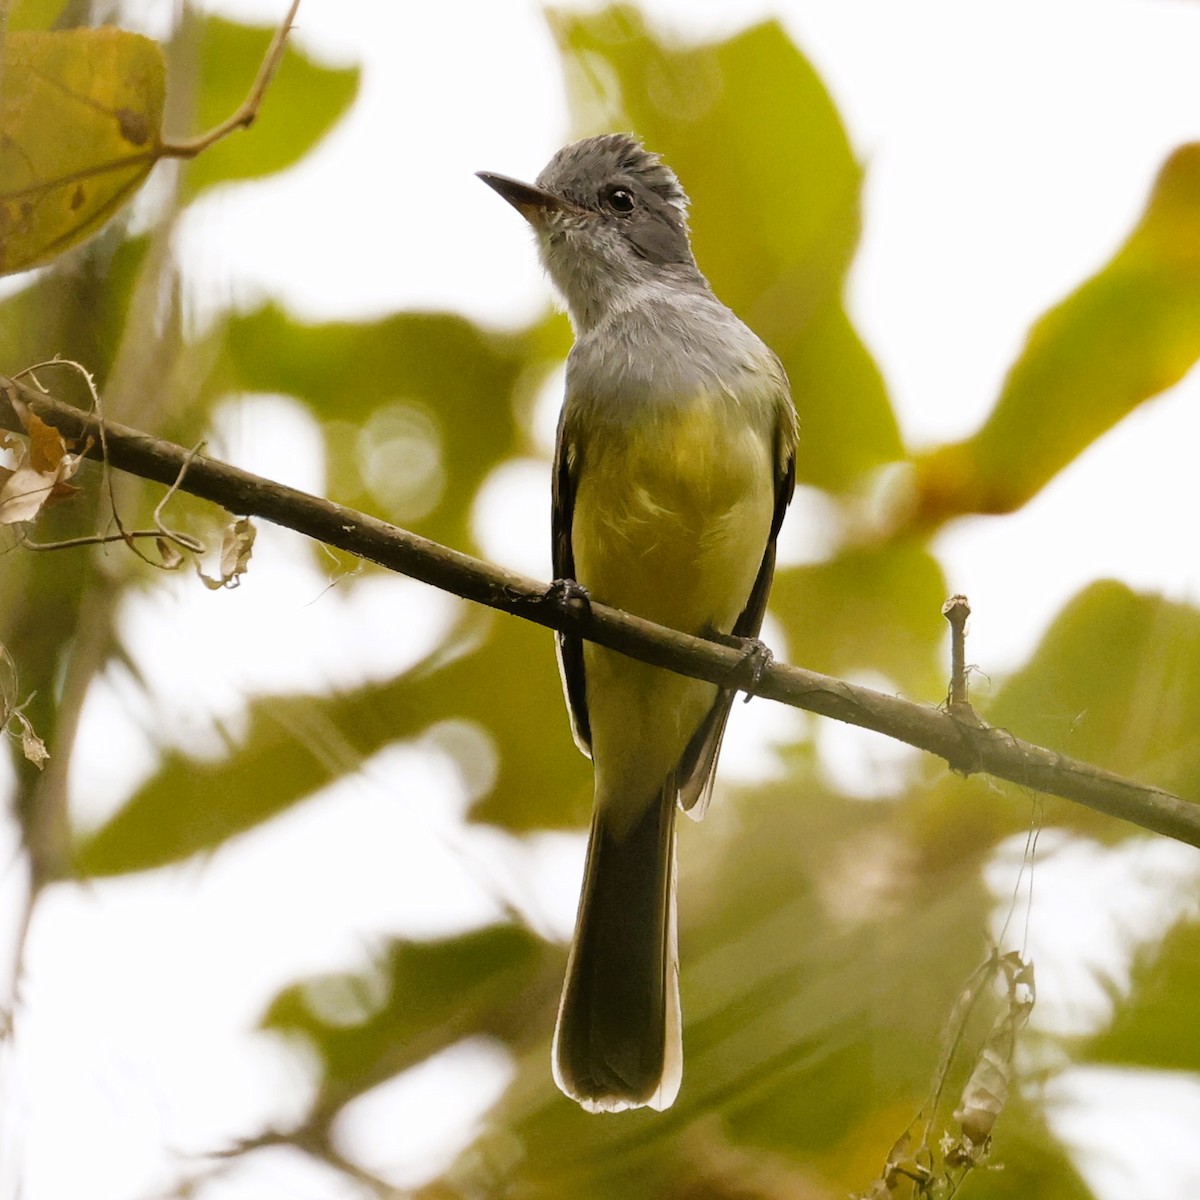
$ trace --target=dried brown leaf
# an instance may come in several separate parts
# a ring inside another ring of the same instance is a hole
[[[197,565],[197,572],[205,586],[212,590],[239,586],[241,576],[247,571],[256,534],[256,530],[249,518],[242,517],[236,519],[226,528],[223,539],[219,564],[220,576],[216,578],[206,576]]]
[[[80,455],[70,453],[62,435],[17,400],[12,398],[12,406],[26,429],[28,442],[9,439],[4,447],[17,455],[16,467],[10,471],[6,469],[0,489],[0,524],[11,524],[33,520],[48,501],[69,498],[79,490],[65,482],[78,470],[81,459]]]

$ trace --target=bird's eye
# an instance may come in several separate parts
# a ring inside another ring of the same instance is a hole
[[[605,199],[610,208],[621,214],[626,214],[632,212],[635,206],[634,196],[629,189],[617,185],[606,190]]]

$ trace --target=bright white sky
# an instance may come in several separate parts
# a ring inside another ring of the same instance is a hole
[[[302,1111],[310,1088],[302,1064],[249,1030],[276,989],[309,973],[364,963],[373,936],[446,933],[491,919],[513,898],[550,932],[566,935],[582,856],[578,837],[511,838],[462,827],[469,790],[436,749],[406,747],[381,755],[366,771],[198,864],[47,896],[35,916],[16,1052],[7,1048],[0,1140],[0,1196],[30,1199],[148,1197],[177,1175],[179,1155]],[[1158,165],[1177,143],[1200,137],[1200,6],[1175,0],[1040,0],[1033,2],[806,0],[775,6],[714,0],[657,0],[645,7],[654,22],[696,38],[715,37],[777,12],[826,78],[868,169],[865,235],[850,288],[853,317],[882,365],[909,440],[920,445],[963,435],[983,418],[1031,320],[1105,260],[1138,215]],[[523,0],[399,4],[388,0],[304,0],[296,38],[317,57],[364,66],[362,94],[348,121],[295,172],[211,196],[189,217],[180,243],[192,273],[197,319],[217,304],[277,295],[308,318],[375,314],[402,307],[449,307],[495,325],[515,326],[540,312],[550,297],[524,230],[472,174],[481,167],[532,177],[569,134],[555,53],[536,4]],[[125,616],[156,694],[151,708],[116,674],[93,696],[72,780],[80,820],[100,821],[149,763],[146,730],[180,723],[202,739],[216,713],[237,726],[244,690],[312,686],[402,667],[444,628],[446,606],[416,585],[390,580],[333,592],[286,538],[265,532],[244,588],[220,596],[175,587],[131,607]],[[1178,535],[1186,514],[1200,511],[1200,382],[1195,375],[1096,445],[1018,518],[962,522],[940,538],[951,584],[974,603],[970,657],[994,673],[1010,669],[1066,598],[1085,582],[1110,574],[1175,597],[1200,600],[1200,555]],[[1179,880],[1196,880],[1193,852],[1158,844],[1038,867],[1057,920],[1034,922],[1036,950],[1056,966],[1040,978],[1044,1019],[1103,1020],[1104,998],[1082,967],[1096,961],[1121,978],[1129,956],[1115,935],[1122,922],[1149,934]],[[507,1064],[492,1046],[464,1045],[363,1100],[339,1130],[347,1152],[403,1187],[433,1173],[464,1137],[463,1094],[485,1108],[506,1080]],[[1193,1149],[1200,1094],[1194,1080],[1139,1079],[1136,1108],[1154,1113],[1163,1144],[1151,1155],[1128,1131],[1099,1158],[1090,1148],[1132,1102],[1124,1082],[1076,1073],[1062,1083],[1063,1131],[1080,1145],[1101,1196],[1165,1200],[1200,1194],[1200,1165]],[[226,453],[255,470],[320,490],[321,449],[293,405],[267,399],[228,411],[219,432]],[[496,485],[510,518],[479,527],[492,557],[545,576],[546,471],[531,463]],[[334,1178],[296,1154],[260,1154],[200,1192],[201,1200],[346,1197]],[[847,785],[880,791],[891,753],[876,740],[822,725],[829,766]],[[219,10],[244,19],[278,20],[284,0],[224,0]],[[166,0],[127,4],[138,26],[161,34],[174,6]],[[385,649],[399,607],[421,643]],[[745,719],[727,766],[746,771],[753,734]],[[189,629],[188,688],[176,682],[179,628]],[[997,895],[1012,890],[1012,863],[997,861]],[[1085,929],[1071,890],[1089,879]],[[439,1129],[429,1115],[454,1109],[460,1121]]]

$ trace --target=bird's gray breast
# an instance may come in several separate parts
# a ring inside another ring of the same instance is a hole
[[[731,312],[708,293],[668,297],[649,296],[613,312],[577,340],[568,359],[567,405],[601,410],[606,420],[618,422],[650,406],[674,407],[689,404],[699,393],[721,394],[753,406],[755,396],[769,394],[777,385],[779,369],[772,352]]]

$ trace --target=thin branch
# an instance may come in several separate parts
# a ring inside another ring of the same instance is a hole
[[[285,19],[277,30],[260,67],[258,74],[245,100],[231,116],[211,130],[195,138],[175,143],[164,142],[158,150],[163,157],[193,158],[229,134],[239,129],[249,128],[256,118],[264,96],[283,58],[287,36],[291,29],[301,0],[293,0]]]
[[[951,646],[951,675],[947,703],[949,710],[956,713],[970,709],[965,658],[965,636],[966,622],[971,610],[966,595],[956,594],[948,599],[942,608],[942,614],[950,624],[952,633]]]
[[[956,593],[946,601],[941,610],[951,627],[951,676],[945,705],[947,713],[963,724],[985,729],[986,724],[978,715],[970,702],[968,679],[969,669],[966,663],[965,648],[966,626],[971,611],[967,596]]]
[[[119,542],[128,544],[134,539],[161,538],[159,530],[135,530],[107,535],[99,534],[82,536],[44,543],[35,542],[25,536],[19,537],[19,545],[24,549],[34,552],[48,552],[80,548],[92,545],[104,545]],[[154,567],[158,565],[143,556],[139,556]]]
[[[598,603],[582,606],[562,601],[558,591],[527,577],[483,562],[370,516],[198,454],[187,465],[188,449],[110,421],[105,431],[109,465],[169,486],[187,463],[181,489],[239,514],[260,517],[453,594],[548,627],[569,632],[646,662],[727,687],[745,689],[744,651],[668,629]],[[1200,805],[1022,740],[1004,731],[944,711],[797,667],[773,663],[764,669],[755,694],[884,734],[935,755],[963,774],[987,773],[1036,791],[1057,795],[1200,848]],[[92,440],[89,457],[100,458],[98,419],[0,375],[0,426],[21,431],[9,398],[13,391],[27,407],[66,436],[81,442]]]

